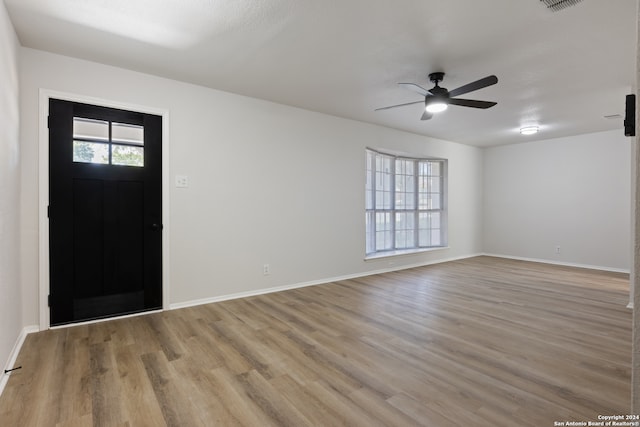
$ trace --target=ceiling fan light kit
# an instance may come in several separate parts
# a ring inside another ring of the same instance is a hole
[[[456,96],[481,89],[495,84],[499,81],[496,76],[492,75],[457,88],[451,91],[438,85],[444,78],[445,72],[435,72],[428,75],[430,80],[435,86],[428,90],[417,84],[413,83],[398,83],[400,86],[424,96],[424,101],[418,101],[389,106],[376,109],[375,111],[385,110],[403,106],[416,104],[424,102],[425,110],[420,120],[428,120],[432,118],[434,113],[442,112],[448,108],[448,105],[453,105],[483,109],[491,108],[497,104],[496,102],[483,101],[466,99],[455,98]]]
[[[429,112],[430,113],[436,113],[444,111],[448,108],[448,104],[442,100],[437,100],[433,99],[432,102],[430,102],[426,103],[425,111]]]

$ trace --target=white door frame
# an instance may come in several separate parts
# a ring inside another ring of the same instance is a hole
[[[162,257],[163,267],[162,278],[163,282],[162,289],[163,294],[162,305],[165,310],[169,308],[169,205],[169,111],[167,110],[68,93],[44,89],[39,90],[39,180],[38,184],[39,194],[38,218],[39,226],[39,326],[40,330],[50,329],[50,310],[48,304],[48,297],[50,290],[49,250],[49,221],[48,217],[49,193],[49,135],[48,128],[49,102],[51,98],[157,115],[162,116],[162,208],[163,234],[162,238],[163,252]]]

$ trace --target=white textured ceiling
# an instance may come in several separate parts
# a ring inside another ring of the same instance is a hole
[[[489,146],[615,129],[623,130],[622,118],[605,120],[604,115],[624,114],[624,96],[635,89],[636,27],[636,0],[586,0],[559,12],[551,12],[538,0],[122,0],[4,0],[22,46],[54,52],[330,114],[477,146]],[[453,106],[428,121],[420,121],[423,106],[419,104],[374,113],[378,107],[420,100],[420,96],[396,86],[397,82],[414,82],[431,89],[427,74],[441,70],[447,74],[442,85],[450,90],[493,73],[500,79],[497,85],[464,95],[464,98],[498,101],[498,105],[486,111]],[[519,135],[519,127],[533,124],[540,126],[540,133],[532,138]]]

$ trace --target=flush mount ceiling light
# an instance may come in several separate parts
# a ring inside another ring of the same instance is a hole
[[[539,127],[537,126],[526,126],[528,127],[524,127],[520,128],[520,133],[523,135],[532,135],[538,133],[539,129]]]

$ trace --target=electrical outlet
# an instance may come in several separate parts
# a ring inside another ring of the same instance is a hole
[[[175,178],[175,186],[178,188],[187,188],[188,186],[188,177],[185,175],[176,175]]]
[[[270,265],[268,264],[264,264],[263,267],[263,275],[269,275],[270,273]]]

